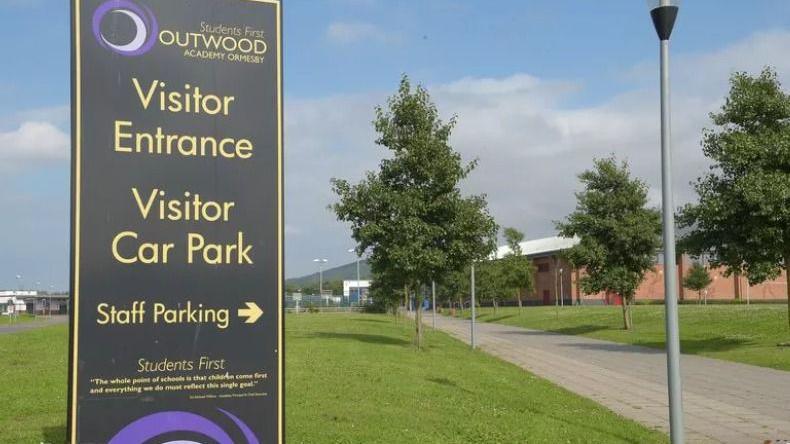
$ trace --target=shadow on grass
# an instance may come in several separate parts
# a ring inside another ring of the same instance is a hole
[[[505,333],[514,334],[533,335],[537,336],[544,335],[571,335],[573,336],[586,334],[604,330],[611,330],[609,327],[597,325],[578,325],[578,326],[559,328],[548,330],[535,330],[513,331],[508,331]]]
[[[696,354],[702,352],[722,352],[732,350],[741,347],[755,344],[753,340],[728,338],[722,337],[713,337],[701,339],[681,339],[680,343],[681,353]],[[646,341],[644,342],[637,342],[636,345],[660,349],[665,349],[665,341]]]
[[[466,389],[461,387],[453,381],[447,378],[442,377],[440,378],[434,377],[432,378],[426,378],[427,381],[440,385],[452,388],[458,390],[462,391],[468,394],[474,393]]]
[[[517,315],[512,314],[506,315],[501,315],[497,316],[492,314],[488,315],[481,316],[481,321],[494,323],[507,319],[515,317]]]
[[[351,318],[350,320],[353,322],[360,322],[379,323],[388,323],[392,321],[390,321],[382,319],[370,318]]]
[[[560,328],[556,329],[552,329],[551,331],[556,333],[568,335],[582,335],[605,330],[609,330],[612,328],[598,325],[579,325],[577,326]]]
[[[609,352],[626,353],[659,354],[663,354],[664,352],[663,348],[655,348],[643,345],[644,344],[628,344],[602,341],[600,342],[590,342],[580,343],[582,342],[562,344],[560,345],[564,347]]]
[[[61,444],[66,442],[66,425],[59,426],[51,426],[42,428],[43,442],[45,444]]]
[[[352,340],[367,343],[375,344],[408,346],[412,343],[404,339],[381,335],[352,333],[328,332],[317,332],[304,337],[310,338],[333,339]]]
[[[652,354],[661,354],[665,353],[665,341],[636,341],[632,344],[612,342],[601,340],[598,342],[579,342],[562,344],[563,347],[613,352],[618,352]],[[717,337],[702,339],[691,339],[681,340],[680,348],[682,353],[687,354],[698,354],[702,352],[723,352],[754,344],[754,341]]]

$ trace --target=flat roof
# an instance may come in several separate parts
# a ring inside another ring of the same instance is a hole
[[[524,241],[519,244],[522,250],[522,255],[529,256],[539,256],[554,253],[568,249],[578,244],[580,240],[578,237],[570,238],[556,236]],[[511,252],[509,246],[505,245],[497,248],[496,257],[498,260]]]

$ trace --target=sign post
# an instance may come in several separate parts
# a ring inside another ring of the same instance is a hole
[[[283,234],[281,6],[279,0],[72,0],[72,192],[71,317],[68,437],[70,443],[203,442],[259,444],[283,442],[283,324],[282,279]]]

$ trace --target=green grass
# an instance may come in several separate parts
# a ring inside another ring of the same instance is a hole
[[[790,341],[790,331],[787,324],[787,306],[780,304],[755,304],[750,306],[740,305],[679,305],[681,348],[682,353],[692,354],[784,370],[790,370],[790,347],[776,345]],[[622,329],[622,307],[608,306],[567,306],[556,309],[552,307],[524,307],[520,313],[517,307],[500,308],[495,315],[492,308],[478,309],[478,320],[574,335],[580,335],[617,342],[660,348],[665,346],[664,305],[638,305],[633,307],[634,330],[629,332]],[[468,317],[470,311],[466,310],[463,317]]]
[[[0,335],[0,406],[0,443],[17,444],[46,442],[51,443],[61,443],[65,441],[67,362],[67,326],[60,325]]]
[[[4,326],[13,325],[20,323],[29,322],[44,319],[42,318],[38,318],[33,315],[24,313],[26,314],[20,314],[12,320],[11,317],[6,315],[0,316],[0,326]]]
[[[621,417],[589,400],[574,395],[518,368],[480,352],[473,352],[465,345],[440,332],[427,332],[425,350],[417,351],[411,344],[412,322],[381,315],[300,314],[287,316],[286,422],[288,443],[522,443],[613,443],[620,442],[643,443],[667,442],[665,436]],[[9,382],[0,388],[3,407],[0,417],[0,443],[62,442],[65,436],[66,342],[65,325],[0,336],[0,355],[7,358],[0,368],[0,380]]]

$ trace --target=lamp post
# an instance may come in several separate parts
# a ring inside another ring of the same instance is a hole
[[[436,288],[435,281],[432,281],[432,328],[435,329],[436,327]]]
[[[471,280],[470,284],[471,292],[471,326],[470,337],[471,347],[473,350],[476,348],[475,333],[475,319],[476,315],[475,300],[475,266],[472,262],[471,269]]]
[[[19,289],[20,293],[19,295],[21,298],[21,291],[23,290],[22,279],[22,275],[20,274],[16,274],[17,285]],[[11,319],[14,319],[18,318],[16,307],[17,303],[16,302],[16,297],[12,297],[13,312],[13,316],[11,316]]]
[[[41,298],[42,310],[41,309],[42,315],[42,316],[45,315],[46,311],[44,306],[45,300],[44,298]],[[36,281],[36,290],[37,296],[40,291],[41,285],[40,281]]]
[[[319,271],[319,293],[320,297],[323,297],[323,277],[322,273],[323,269],[323,264],[329,261],[326,259],[321,258],[317,258],[313,260],[313,262],[318,263]],[[326,299],[324,304],[328,305],[328,299]]]
[[[361,298],[360,275],[360,255],[357,255],[356,260],[356,275],[357,277],[356,284],[358,300],[358,305],[362,306],[361,305]],[[355,253],[356,251],[353,247],[347,251],[350,253]],[[350,294],[349,292],[349,306],[351,305]]]
[[[50,284],[50,290],[48,294],[48,298],[49,316],[47,316],[51,318],[51,307],[52,295],[54,291],[54,285]]]
[[[667,368],[670,427],[670,437],[672,444],[680,444],[684,442],[682,392],[679,357],[680,357],[677,292],[677,282],[674,227],[674,206],[672,193],[671,170],[669,78],[669,39],[679,10],[679,0],[648,0],[651,18],[660,41],[661,127],[662,216],[664,263],[666,272],[664,273]]]

